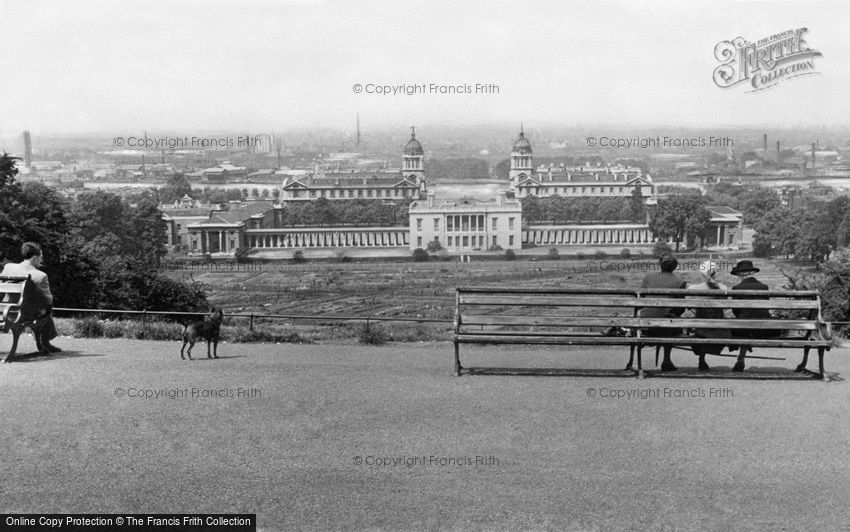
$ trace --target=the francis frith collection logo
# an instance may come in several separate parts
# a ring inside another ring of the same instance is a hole
[[[741,37],[718,43],[714,50],[715,58],[722,63],[714,70],[713,77],[715,84],[722,88],[729,88],[747,81],[752,88],[747,92],[758,91],[773,87],[782,82],[802,76],[815,73],[815,58],[823,56],[820,52],[810,47],[804,38],[808,28],[799,28],[789,30],[752,42]]]

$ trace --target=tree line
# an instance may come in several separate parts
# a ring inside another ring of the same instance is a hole
[[[641,194],[636,190],[630,198],[614,197],[574,197],[552,196],[543,197],[529,196],[521,199],[523,221],[532,223],[541,222],[547,222],[560,224],[582,222],[599,222],[603,223],[618,222],[641,223],[645,222],[645,208]]]
[[[21,261],[20,248],[23,241],[39,242],[44,254],[43,270],[48,274],[56,306],[80,308],[163,309],[178,311],[194,311],[206,308],[206,297],[202,291],[161,275],[159,268],[167,249],[166,227],[156,201],[150,197],[133,204],[114,194],[101,191],[87,192],[70,201],[60,196],[54,189],[37,182],[20,183],[16,181],[15,158],[3,153],[0,157],[0,261]]]

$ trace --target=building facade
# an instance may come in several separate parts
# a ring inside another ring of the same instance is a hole
[[[511,154],[509,176],[512,190],[517,198],[532,196],[541,197],[555,196],[572,197],[630,197],[637,190],[644,198],[645,205],[654,204],[654,186],[650,175],[643,175],[641,168],[620,166],[591,166],[567,167],[563,165],[557,166],[541,166],[534,170],[532,147],[521,128],[519,136],[514,143]]]
[[[437,201],[432,193],[428,194],[427,199],[413,202],[409,207],[410,249],[426,248],[431,241],[438,242],[442,248],[454,253],[460,253],[502,248],[516,250],[521,248],[522,224],[522,206],[518,200],[506,197],[505,191],[499,191],[496,201],[484,201],[471,198]]]
[[[282,184],[280,197],[282,201],[312,200],[322,198],[333,200],[362,199],[379,199],[396,200],[424,198],[427,191],[424,166],[425,154],[421,144],[415,137],[415,131],[411,131],[411,136],[402,153],[402,170],[387,172],[361,172],[357,171],[343,172],[314,172],[301,176],[286,176]]]

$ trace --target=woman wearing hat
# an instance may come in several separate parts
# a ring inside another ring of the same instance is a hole
[[[699,272],[702,277],[702,283],[689,286],[688,289],[697,290],[728,290],[728,287],[716,280],[716,262],[709,260],[700,264]],[[722,352],[723,346],[709,345],[695,345],[691,347],[699,359],[699,371],[706,371],[710,369],[705,360],[705,354],[718,355]],[[724,319],[724,310],[720,308],[694,308],[694,317],[698,319]],[[694,337],[705,338],[731,338],[731,334],[728,329],[694,329]]]
[[[769,286],[755,279],[754,274],[760,272],[759,268],[754,267],[753,262],[749,260],[742,260],[737,263],[730,273],[740,278],[740,283],[732,287],[732,290],[769,290]],[[770,329],[763,330],[757,329],[734,329],[731,334],[735,338],[768,338],[782,335],[782,330]],[[736,318],[761,320],[772,319],[770,312],[766,309],[732,309]],[[752,349],[742,344],[739,350],[738,358],[732,371],[743,372],[745,365],[744,359],[747,352]],[[740,299],[759,299],[759,296],[740,296]]]

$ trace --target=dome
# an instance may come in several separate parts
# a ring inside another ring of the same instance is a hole
[[[532,154],[532,149],[530,143],[525,137],[522,129],[519,135],[513,146],[513,151],[522,154]]]
[[[424,151],[419,141],[415,137],[415,132],[412,132],[410,139],[406,145],[403,151],[403,155],[408,156],[424,156]]]

